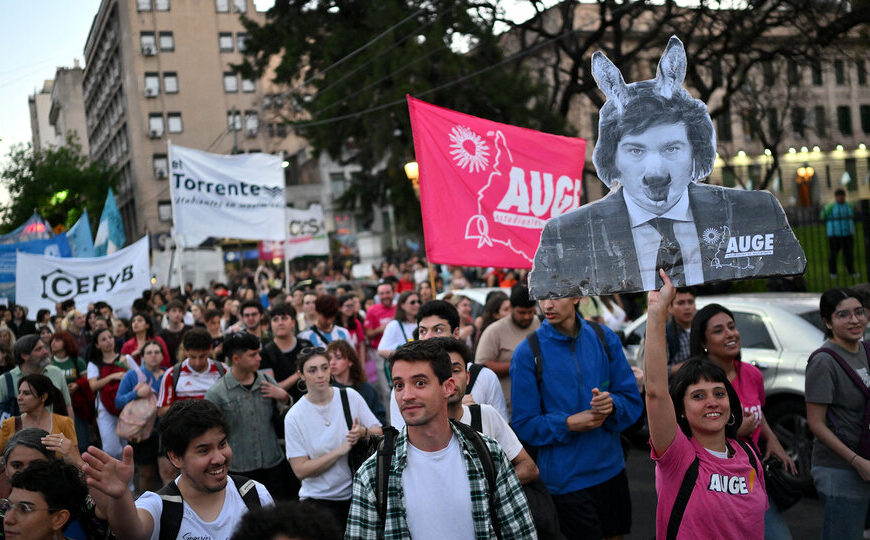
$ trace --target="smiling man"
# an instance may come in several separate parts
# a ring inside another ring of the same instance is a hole
[[[607,197],[552,219],[545,226],[529,280],[533,298],[573,297],[657,289],[662,286],[656,270],[663,267],[677,286],[772,275],[802,273],[807,260],[789,227],[781,204],[768,192],[725,188],[697,183],[712,173],[716,155],[715,131],[705,103],[693,98],[682,86],[686,71],[686,53],[680,40],[672,36],[660,62],[656,78],[627,85],[617,67],[600,52],[593,54],[592,73],[608,100],[600,111],[599,138],[592,157],[597,174],[612,191]]]
[[[208,400],[187,400],[174,403],[159,423],[159,432],[168,458],[181,474],[157,493],[145,492],[135,502],[128,487],[134,471],[133,451],[130,446],[125,447],[122,461],[117,460],[92,445],[83,456],[89,486],[108,496],[108,507],[104,509],[112,530],[119,538],[138,540],[165,538],[230,538],[247,510],[274,504],[272,498],[262,483],[229,474],[233,453],[228,442],[229,426],[219,408]]]

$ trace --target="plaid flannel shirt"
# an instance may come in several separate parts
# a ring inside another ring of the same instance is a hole
[[[376,483],[377,455],[373,455],[361,466],[354,477],[352,498],[345,536],[346,539],[380,539],[391,540],[410,539],[405,508],[402,475],[407,463],[407,428],[403,428],[396,439],[387,488],[386,525],[380,524],[376,501]],[[536,531],[523,489],[511,464],[501,448],[495,440],[482,435],[491,453],[496,473],[495,507],[491,516],[499,522],[502,539],[537,539]],[[489,540],[496,537],[494,529],[491,524],[487,481],[480,461],[470,441],[451,424],[454,434],[460,442],[469,479],[475,535],[477,540]],[[433,501],[437,501],[437,494],[433,494]]]

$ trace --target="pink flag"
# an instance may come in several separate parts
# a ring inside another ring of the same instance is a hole
[[[432,263],[507,268],[530,268],[546,221],[579,206],[582,187],[581,179],[585,156],[585,140],[554,135],[486,120],[429,104],[408,96],[415,150],[419,168],[420,195],[427,256]]]

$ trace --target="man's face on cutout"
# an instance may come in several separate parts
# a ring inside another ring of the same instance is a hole
[[[620,174],[620,182],[639,206],[659,216],[675,205],[691,182],[693,161],[692,147],[687,137],[686,127],[682,123],[656,125],[640,133],[624,135],[619,141],[616,154],[616,166]]]

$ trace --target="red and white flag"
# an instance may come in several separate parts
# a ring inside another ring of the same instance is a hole
[[[433,105],[407,96],[419,174],[420,195],[427,256],[430,261],[443,264],[508,268],[530,268],[546,221],[579,206],[582,189],[582,173],[585,157],[585,140],[554,135],[482,119]]]

